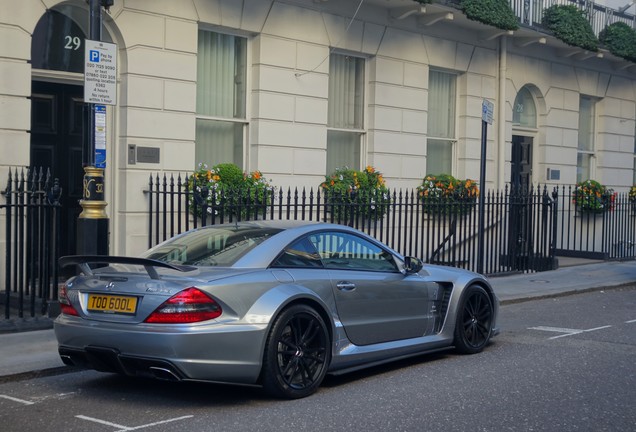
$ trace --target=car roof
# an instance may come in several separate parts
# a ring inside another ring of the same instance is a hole
[[[318,221],[288,220],[257,220],[255,221],[239,221],[232,223],[209,225],[191,230],[188,232],[218,229],[246,230],[257,229],[280,229],[281,231],[273,235],[237,260],[232,267],[237,268],[265,268],[276,258],[281,251],[298,238],[313,231],[332,230],[343,231],[360,236],[380,245],[401,258],[401,255],[383,243],[367,234],[349,226]],[[180,235],[187,235],[186,232]]]

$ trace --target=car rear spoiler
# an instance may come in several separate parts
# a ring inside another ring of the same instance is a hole
[[[154,267],[161,267],[184,272],[196,270],[196,267],[172,264],[156,260],[135,257],[88,255],[75,255],[71,256],[66,256],[59,258],[58,263],[63,268],[72,265],[77,265],[84,274],[88,276],[95,275],[88,263],[99,264],[108,264],[112,263],[121,264],[140,265],[144,267],[151,279],[159,279],[159,275]]]

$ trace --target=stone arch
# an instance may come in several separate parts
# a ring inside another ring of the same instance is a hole
[[[512,108],[513,114],[512,123],[514,127],[519,127],[537,129],[541,128],[544,123],[544,119],[546,112],[546,106],[544,97],[539,88],[533,84],[524,84],[518,91],[515,97]]]
[[[548,179],[544,177],[545,153],[545,128],[547,112],[545,99],[539,88],[530,82],[518,88],[512,107],[512,124],[513,148],[516,142],[530,143],[531,164],[528,168],[531,174],[530,181],[535,184],[544,182]],[[513,149],[513,154],[511,154],[511,164],[515,158]]]
[[[44,11],[35,24],[32,31],[31,58],[32,68],[42,70],[54,70],[68,72],[83,73],[84,51],[84,41],[89,35],[89,9],[86,1],[76,0],[65,0],[53,5]],[[116,43],[120,49],[123,43],[123,39],[111,15],[104,13],[102,27],[102,41]],[[119,74],[121,74],[122,67],[125,63],[125,51],[119,49]]]

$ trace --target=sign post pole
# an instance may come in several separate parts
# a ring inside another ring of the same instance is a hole
[[[84,99],[85,105],[85,142],[83,148],[83,158],[84,171],[81,206],[82,210],[77,222],[77,255],[109,255],[109,220],[105,210],[107,205],[104,192],[104,175],[106,144],[106,109],[105,105],[116,105],[116,45],[101,41],[102,15],[102,7],[110,7],[114,0],[89,0],[89,40],[85,41]],[[96,135],[99,142],[99,148],[96,149]],[[96,151],[99,161],[96,165]]]
[[[482,122],[481,145],[481,153],[480,176],[479,184],[481,191],[479,195],[478,216],[478,244],[477,273],[484,273],[484,254],[485,208],[485,196],[484,192],[485,188],[486,176],[487,146],[487,125],[493,123],[494,104],[484,98],[482,105]]]

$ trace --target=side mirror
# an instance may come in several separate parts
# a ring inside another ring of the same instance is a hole
[[[404,270],[406,274],[410,274],[419,272],[423,267],[423,263],[420,259],[413,257],[409,256],[405,256],[404,261]]]

